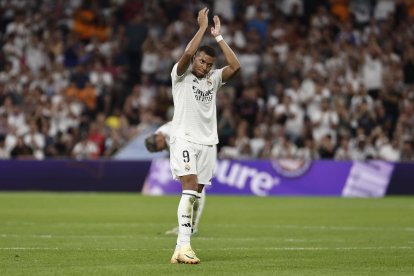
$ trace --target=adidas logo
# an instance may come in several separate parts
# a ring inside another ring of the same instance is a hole
[[[187,227],[191,227],[191,224],[189,223],[185,223],[187,224],[182,224],[182,226]]]

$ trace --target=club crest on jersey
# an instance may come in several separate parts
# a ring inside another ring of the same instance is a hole
[[[211,86],[212,85],[212,81],[210,77],[208,79],[207,77],[207,82],[208,86]]]
[[[187,172],[190,171],[190,165],[187,163],[186,163],[184,168],[186,172],[187,170]]]

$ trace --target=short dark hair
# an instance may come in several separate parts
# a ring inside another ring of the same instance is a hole
[[[197,52],[204,52],[208,55],[212,57],[216,57],[216,53],[215,49],[210,46],[206,45],[202,45],[204,46],[200,46]]]
[[[150,152],[156,152],[157,150],[156,138],[156,134],[153,134],[149,136],[145,139],[145,145],[146,149]]]

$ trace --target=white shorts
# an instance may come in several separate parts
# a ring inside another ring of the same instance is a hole
[[[192,174],[197,175],[198,180],[198,184],[211,185],[211,179],[212,179],[215,167],[217,155],[216,145],[203,145],[194,143],[178,137],[175,137],[170,139],[170,166],[174,178],[178,180],[180,176],[188,175]]]

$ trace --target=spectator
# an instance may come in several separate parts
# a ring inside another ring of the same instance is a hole
[[[260,153],[263,149],[265,145],[265,138],[262,132],[263,132],[261,126],[255,126],[253,132],[253,136],[251,140],[250,138],[249,144],[251,152],[252,152],[251,155],[252,158],[258,158]]]
[[[271,150],[271,155],[273,158],[282,159],[292,159],[296,158],[297,154],[297,148],[287,136],[281,138],[278,142],[274,144]]]
[[[110,157],[120,149],[124,143],[124,139],[122,138],[121,133],[119,129],[111,129],[111,133],[109,137],[105,140],[105,149],[104,156],[106,157]]]
[[[311,113],[311,119],[313,127],[313,137],[316,141],[320,141],[323,137],[327,137],[325,136],[329,134],[334,144],[336,140],[336,134],[335,130],[338,124],[339,119],[337,113],[330,106],[330,102],[328,98],[323,98],[321,102],[321,110],[315,110],[315,112]]]
[[[230,107],[226,107],[222,112],[222,113],[218,120],[218,130],[219,140],[225,145],[229,144],[230,141],[229,141],[231,137],[235,135],[236,129],[236,122],[234,118],[232,113],[232,109]]]
[[[0,159],[9,159],[10,155],[10,154],[6,147],[5,140],[5,136],[1,134],[0,135]]]
[[[362,133],[358,136],[352,141],[351,158],[353,160],[358,160],[362,161],[371,159],[375,159],[377,156],[377,154],[370,140],[368,140]]]
[[[95,142],[89,140],[87,134],[82,132],[80,141],[76,143],[72,151],[71,155],[75,158],[80,160],[83,159],[96,159],[99,155],[99,148],[95,143]]]
[[[36,123],[37,122],[31,121],[29,124],[29,129],[28,133],[23,136],[24,141],[25,145],[29,146],[33,151],[33,154],[36,159],[40,160],[44,159],[44,158],[45,136],[40,132]]]
[[[403,143],[403,145],[401,151],[400,161],[406,162],[410,162],[414,161],[414,146],[412,140],[405,140]]]
[[[388,161],[392,161],[396,162],[400,160],[401,154],[399,147],[399,143],[398,139],[394,138],[391,142],[392,143],[385,143],[379,148],[378,157],[380,159]]]
[[[292,102],[292,97],[289,95],[285,95],[281,103],[276,106],[275,111],[275,117],[276,121],[285,126],[286,135],[294,142],[297,142],[302,136],[303,124],[303,120],[304,114],[301,108],[296,104]]]
[[[236,102],[236,109],[238,114],[240,114],[240,118],[247,121],[250,124],[254,124],[256,121],[257,116],[259,109],[259,105],[257,99],[257,89],[253,87],[247,87],[243,90],[241,98],[239,98]]]
[[[105,137],[103,133],[103,129],[99,127],[97,123],[96,122],[92,122],[89,127],[89,130],[87,138],[88,140],[89,141],[95,144],[98,148],[98,150],[97,155],[100,156],[105,152]]]
[[[129,74],[131,82],[135,82],[135,81],[139,80],[140,74],[140,66],[142,59],[142,51],[141,53],[142,46],[148,34],[148,29],[144,22],[144,15],[140,13],[136,13],[130,23],[126,27],[126,35],[128,39],[128,46],[127,48],[129,64]]]
[[[335,151],[334,144],[333,140],[330,134],[326,134],[322,139],[321,143],[318,150],[319,155],[321,159],[333,159],[335,155]]]
[[[300,159],[309,161],[312,160],[316,160],[320,159],[320,156],[319,151],[314,140],[310,137],[307,137],[304,139],[303,146],[299,148],[297,154],[297,158]]]
[[[404,81],[405,84],[410,85],[414,84],[414,47],[410,46],[408,46],[404,53],[403,63]]]
[[[362,71],[363,83],[367,90],[369,95],[375,99],[377,99],[379,91],[382,86],[382,81],[384,72],[383,68],[383,64],[380,58],[382,53],[379,47],[376,43],[372,43],[369,47],[367,52],[363,54],[362,58],[364,59],[362,66]]]
[[[345,136],[340,138],[339,146],[335,153],[334,159],[337,160],[351,160],[352,158],[351,152],[350,149],[349,138]]]
[[[13,147],[10,153],[11,158],[16,159],[33,159],[34,157],[32,148],[27,145],[24,141],[23,137],[19,136],[21,137],[17,137],[16,145]]]

